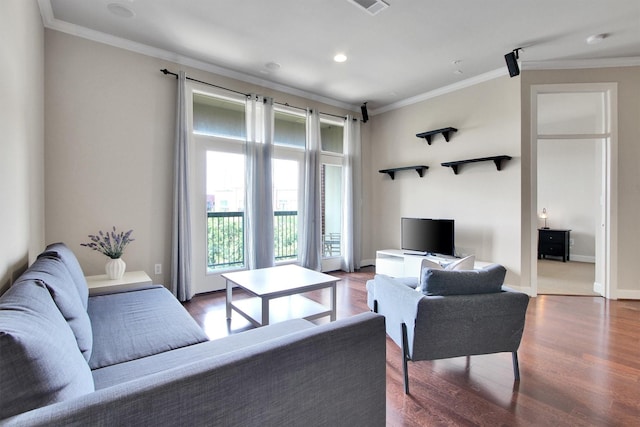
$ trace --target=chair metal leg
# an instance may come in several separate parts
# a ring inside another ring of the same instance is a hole
[[[513,366],[515,381],[520,381],[519,364],[518,359],[517,352],[512,352],[512,356]]]
[[[402,331],[402,340],[403,366],[404,384],[404,388],[405,394],[409,394],[409,388],[408,367],[408,361],[410,360],[409,353],[408,338],[407,331],[407,327],[405,323],[401,323]]]

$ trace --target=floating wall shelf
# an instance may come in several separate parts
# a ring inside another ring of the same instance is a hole
[[[441,163],[442,166],[447,167],[451,167],[453,171],[456,176],[458,174],[460,165],[477,162],[490,161],[494,162],[498,171],[502,170],[502,162],[504,161],[511,160],[512,157],[505,155],[495,156],[489,157],[472,159],[456,161]]]
[[[425,139],[430,146],[431,144],[432,136],[438,134],[442,134],[447,142],[448,142],[452,133],[457,131],[457,129],[452,127],[448,127],[440,129],[428,131],[422,133],[416,134],[416,137]]]
[[[410,170],[415,170],[421,178],[422,176],[423,178],[424,172],[427,168],[428,170],[428,166],[422,165],[418,165],[416,166],[411,166],[379,170],[379,173],[387,173],[393,181],[395,178],[395,172],[399,171]]]

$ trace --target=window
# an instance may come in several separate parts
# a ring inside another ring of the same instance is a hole
[[[342,155],[344,151],[343,145],[344,127],[344,123],[338,123],[332,120],[326,119],[321,119],[321,142],[322,146],[321,148],[323,152],[334,153]]]
[[[212,151],[206,151],[206,194],[207,216],[207,268],[209,272],[217,269],[240,268],[244,266],[244,223],[245,166],[244,155],[235,153]]]
[[[274,145],[278,146],[299,148],[299,149],[305,150],[306,132],[306,117],[302,115],[280,110],[276,110],[274,114]]]
[[[296,261],[298,253],[298,218],[300,193],[302,180],[304,152],[306,144],[306,116],[298,111],[284,107],[276,107],[274,114],[274,146],[272,167],[273,181],[274,237],[274,251],[276,263]]]
[[[321,143],[322,147],[321,162],[321,175],[322,247],[323,258],[328,259],[333,258],[338,260],[342,253],[342,247],[343,177],[343,147],[344,125],[342,121],[326,118],[321,118]],[[339,268],[339,264],[335,265],[324,262],[323,270],[334,270]]]
[[[245,109],[245,104],[237,99],[227,99],[220,97],[215,97],[205,93],[193,92],[193,130],[194,134],[236,139],[245,141],[246,136]]]
[[[198,89],[193,83],[191,107],[192,181],[191,209],[192,227],[192,252],[193,264],[192,277],[196,294],[224,288],[225,283],[218,273],[226,270],[244,268],[245,264],[245,171],[244,141],[246,133],[244,96],[230,96],[226,93],[209,92],[209,88]]]

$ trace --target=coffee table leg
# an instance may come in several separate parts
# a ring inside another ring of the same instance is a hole
[[[262,320],[261,325],[264,326],[269,324],[269,305],[270,300],[267,298],[262,297],[264,298],[261,298],[262,306]]]
[[[231,311],[232,291],[232,285],[229,280],[226,280],[226,317],[227,319],[231,319]]]
[[[336,283],[334,282],[331,287],[331,308],[330,321],[335,321],[336,319],[337,305],[337,300]]]

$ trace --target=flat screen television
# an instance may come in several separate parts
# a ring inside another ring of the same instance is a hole
[[[437,254],[451,256],[455,256],[454,231],[454,220],[450,219],[407,218],[402,217],[401,220],[401,245],[403,250],[421,252],[427,254]]]

